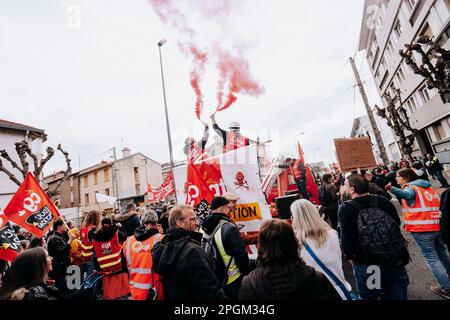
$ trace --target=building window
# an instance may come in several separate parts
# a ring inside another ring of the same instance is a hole
[[[399,19],[397,19],[394,27],[395,34],[397,35],[397,38],[400,38],[402,33],[403,33],[403,29],[402,27]]]
[[[426,86],[423,86],[420,90],[419,88],[419,92],[423,102],[423,104],[425,104],[431,100],[430,94]]]
[[[397,79],[399,84],[402,84],[405,79],[406,79],[403,71],[402,67],[400,67],[397,73]]]
[[[84,187],[88,187],[88,177],[90,176],[87,175],[83,177],[84,181]]]
[[[385,74],[386,75],[384,75],[382,80],[381,81],[379,88],[382,89],[386,81],[389,76],[389,72],[387,70]]]
[[[141,191],[140,189],[140,185],[138,182],[135,186],[136,191],[136,195],[140,195]]]
[[[74,204],[74,193],[72,190],[70,193],[70,198],[71,206],[75,205]]]
[[[72,175],[70,178],[70,187],[73,188],[74,184],[73,185],[74,180]]]
[[[412,96],[406,101],[408,109],[410,109],[410,114],[414,113],[417,109],[417,104],[416,104],[414,96]]]
[[[89,205],[89,194],[87,194],[89,193],[85,194],[85,205]]]
[[[94,172],[94,184],[97,185],[98,183],[98,172]]]
[[[405,1],[410,12],[411,10],[412,12],[412,10],[415,6],[416,5],[418,0],[407,0]]]
[[[377,47],[376,50],[374,58],[372,64],[372,69],[374,69],[376,64],[377,58],[378,60],[379,51],[379,47]]]
[[[437,139],[437,141],[442,140],[448,137],[442,125],[440,122],[432,126],[434,133]]]
[[[109,174],[109,168],[105,168],[103,171],[104,175],[104,182],[108,182],[110,181]]]
[[[105,191],[105,195],[109,196],[110,195],[110,191],[109,188],[106,188]]]
[[[140,181],[139,176],[139,169],[138,167],[134,167],[134,172],[135,182],[139,182]]]

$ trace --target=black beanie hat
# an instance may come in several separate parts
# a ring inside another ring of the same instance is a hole
[[[222,197],[215,197],[212,201],[210,207],[211,210],[214,210],[221,207],[226,205],[230,203],[229,202],[226,198]]]

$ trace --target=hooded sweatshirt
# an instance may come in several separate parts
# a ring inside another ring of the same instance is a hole
[[[413,206],[415,203],[415,197],[416,197],[414,189],[409,186],[410,185],[417,186],[425,189],[431,187],[431,183],[429,181],[421,180],[423,179],[419,179],[408,183],[403,189],[395,188],[397,187],[392,187],[391,192],[395,195],[400,199],[402,199],[407,200],[408,206]]]
[[[170,228],[167,232],[165,237],[159,242],[155,246],[152,251],[153,265],[155,272],[162,276],[164,300],[221,300],[226,298],[222,288],[210,265],[210,261],[200,245],[202,234],[198,232],[192,232],[177,228]]]

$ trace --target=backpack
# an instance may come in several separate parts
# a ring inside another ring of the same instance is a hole
[[[218,251],[215,244],[214,243],[214,236],[219,230],[227,221],[223,220],[221,220],[217,225],[211,234],[209,234],[203,233],[202,242],[201,240],[201,245],[207,256],[214,270],[216,269],[217,262],[218,258]]]
[[[331,198],[330,191],[329,193],[327,189],[326,191],[326,186],[324,183],[319,189],[318,193],[318,197],[321,205],[325,206],[329,206],[331,203]]]
[[[399,227],[395,220],[384,211],[376,206],[377,197],[372,196],[370,206],[363,205],[354,200],[346,201],[351,205],[357,208],[359,212],[357,221],[358,237],[363,256],[367,265],[375,265],[388,268],[393,268],[402,267],[408,264],[410,259],[405,240],[402,235]]]

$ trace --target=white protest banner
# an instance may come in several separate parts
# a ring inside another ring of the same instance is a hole
[[[263,220],[271,219],[270,210],[266,202],[265,197],[261,189],[261,185],[258,173],[257,155],[255,146],[247,146],[203,161],[219,163],[220,173],[221,177],[217,177],[217,173],[213,174],[218,179],[209,179],[204,181],[215,196],[220,196],[227,192],[232,192],[236,194],[240,197],[236,211],[230,213],[231,217],[241,228],[240,232],[253,232],[258,231]],[[184,202],[187,198],[193,200],[197,195],[194,188],[189,188],[190,192],[189,197],[186,197],[185,188],[187,165],[174,168],[177,197],[180,202]],[[200,176],[208,176],[207,172],[200,172]],[[200,165],[198,170],[203,170]],[[211,166],[204,166],[205,169]]]

